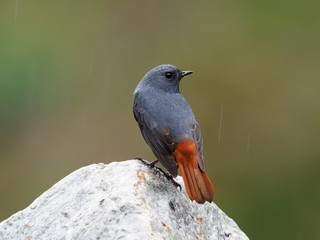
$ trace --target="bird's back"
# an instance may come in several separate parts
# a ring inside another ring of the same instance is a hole
[[[191,133],[190,126],[196,121],[194,115],[189,105],[186,100],[181,93],[170,93],[162,91],[149,89],[145,92],[140,92],[135,95],[135,104],[140,105],[150,116],[158,124],[163,127],[169,128],[173,137],[175,142],[179,141],[192,136],[192,131]]]

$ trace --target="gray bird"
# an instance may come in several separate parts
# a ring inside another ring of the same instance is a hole
[[[152,166],[158,161],[164,166],[173,177],[177,177],[177,168],[179,167],[183,178],[188,196],[191,200],[195,200],[199,203],[212,202],[214,191],[213,187],[205,171],[202,149],[202,137],[199,125],[188,103],[179,90],[180,80],[187,75],[191,74],[191,71],[182,71],[175,66],[166,64],[158,66],[148,72],[139,83],[134,92],[134,98],[133,109],[134,115],[144,139],[150,147],[155,155],[157,160],[151,163]]]

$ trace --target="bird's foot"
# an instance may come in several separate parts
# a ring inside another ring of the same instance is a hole
[[[165,171],[159,167],[155,165],[158,161],[157,158],[155,161],[149,162],[148,161],[138,157],[136,157],[133,159],[141,161],[143,163],[148,166],[148,167],[153,168],[157,171],[156,172],[160,173],[160,172],[170,181],[177,187],[181,188],[179,189],[181,190],[182,188],[180,184],[176,182],[170,173]]]
[[[145,164],[146,165],[151,168],[155,167],[155,164],[159,161],[156,159],[155,161],[149,162],[148,161],[143,159],[139,157],[136,157],[133,159],[138,160]]]
[[[165,171],[159,167],[155,166],[154,166],[156,169],[157,170],[155,171],[162,172],[167,179],[172,182],[175,186],[180,188],[180,192],[182,188],[180,184],[175,181],[173,177],[170,173]]]

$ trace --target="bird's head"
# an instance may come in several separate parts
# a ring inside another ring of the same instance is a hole
[[[144,88],[155,88],[168,92],[179,92],[179,87],[180,81],[183,77],[192,73],[194,72],[190,71],[182,71],[178,68],[172,65],[168,64],[164,64],[156,67],[149,71],[143,78],[137,87],[134,93],[134,94]]]

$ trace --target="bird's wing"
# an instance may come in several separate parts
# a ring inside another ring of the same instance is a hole
[[[175,145],[174,140],[169,128],[164,127],[159,125],[141,105],[134,101],[133,110],[134,116],[137,122],[141,132],[144,138],[147,143],[151,148],[157,158],[160,162],[169,172],[173,177],[177,177],[177,165],[173,154],[175,149]]]
[[[204,167],[203,150],[203,141],[200,128],[198,123],[196,120],[194,123],[190,125],[190,128],[193,134],[193,139],[195,143],[197,150],[197,156],[198,164],[201,170],[204,171]]]

